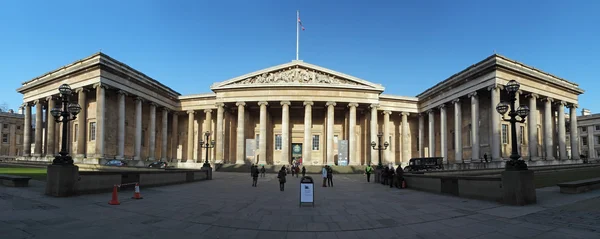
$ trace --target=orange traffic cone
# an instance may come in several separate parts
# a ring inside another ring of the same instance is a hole
[[[115,185],[114,185],[112,194],[112,198],[111,201],[107,202],[111,205],[120,205],[120,203],[118,199],[118,194],[117,189],[118,191],[117,187],[119,186]]]
[[[143,197],[141,197],[140,192],[139,185],[140,184],[136,183],[135,188],[134,197],[133,195],[132,199],[143,199]]]
[[[406,181],[403,180],[402,183],[402,188],[406,188]]]

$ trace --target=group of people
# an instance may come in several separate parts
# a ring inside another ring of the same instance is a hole
[[[265,177],[266,168],[263,165],[259,170],[258,165],[254,164],[252,164],[250,172],[251,172],[251,176],[253,180],[252,186],[257,188],[257,183],[259,175],[261,176],[259,177]],[[288,174],[288,168],[287,170],[286,166],[282,166],[278,173],[277,177],[280,184],[280,191],[284,191],[285,187],[287,172]],[[292,176],[296,175],[296,177],[298,177],[299,171],[299,166],[295,165],[293,165],[291,169]],[[303,176],[304,177],[306,173],[306,169],[303,165],[301,172]]]
[[[255,187],[257,187],[257,180],[260,174],[261,177],[265,177],[265,174],[266,170],[263,165],[259,171],[258,166],[259,165],[252,164],[251,169],[251,177],[253,178],[253,182],[252,186]]]
[[[403,174],[404,172],[401,166],[399,164],[395,170],[392,166],[387,166],[382,170],[381,175],[381,184],[385,185],[389,185],[390,187],[391,188],[395,186],[398,188],[404,188],[403,184],[404,180]],[[367,165],[365,169],[365,173],[367,178],[367,182],[370,182],[370,178],[372,173],[373,173],[373,168],[371,165]]]
[[[326,165],[322,168],[322,172],[323,182],[322,187],[328,187],[326,186],[333,187],[333,181],[332,176],[333,178],[333,172],[332,168],[328,165]]]
[[[304,177],[306,173],[306,169],[303,165],[301,170],[300,169],[300,167],[301,166],[293,164],[290,170],[293,177],[294,175],[298,178],[300,171],[302,171],[301,172],[303,176]]]

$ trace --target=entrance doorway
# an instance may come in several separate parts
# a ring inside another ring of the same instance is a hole
[[[302,151],[303,153],[302,147],[302,143],[292,143],[292,156],[290,164],[294,163],[295,162],[298,164],[302,164]]]

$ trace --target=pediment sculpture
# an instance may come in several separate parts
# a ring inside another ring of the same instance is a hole
[[[344,79],[338,78],[336,76],[328,74],[318,71],[310,69],[298,68],[290,68],[286,69],[273,72],[265,73],[250,77],[234,83],[234,85],[257,84],[272,84],[295,83],[318,84],[333,84],[354,85],[358,85],[358,83]]]

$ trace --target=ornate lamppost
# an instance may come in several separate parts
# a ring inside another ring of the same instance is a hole
[[[371,145],[373,149],[378,151],[378,160],[379,160],[377,168],[380,169],[384,168],[383,167],[382,162],[382,158],[381,151],[386,150],[389,145],[390,144],[386,141],[383,145],[381,143],[383,134],[384,133],[380,132],[377,134],[378,138],[378,143],[377,143],[374,141],[371,142]]]
[[[508,102],[500,102],[496,107],[497,112],[502,115],[502,119],[505,121],[510,122],[511,126],[511,139],[512,151],[510,157],[510,161],[506,162],[505,170],[510,171],[527,170],[527,165],[524,160],[519,160],[521,157],[518,152],[516,128],[516,122],[524,123],[526,118],[529,113],[529,109],[526,105],[522,105],[517,109],[515,108],[516,96],[516,92],[520,89],[520,85],[516,80],[511,80],[506,84],[505,89],[508,93]],[[509,119],[504,119],[504,114],[508,112]],[[510,106],[510,113],[508,111]]]
[[[206,149],[206,152],[205,161],[203,165],[203,167],[207,167],[209,168],[211,167],[208,159],[209,155],[209,149],[215,147],[215,141],[213,140],[209,140],[209,138],[211,134],[208,130],[204,133],[205,139],[206,137],[205,141],[200,140],[201,147]]]
[[[61,105],[52,109],[51,110],[51,115],[55,118],[56,122],[62,122],[62,140],[61,149],[58,156],[56,155],[53,161],[53,165],[73,165],[73,159],[69,154],[67,149],[68,137],[68,122],[76,119],[76,115],[81,111],[81,107],[76,103],[70,103],[70,98],[72,94],[72,90],[68,84],[64,84],[59,87]]]

